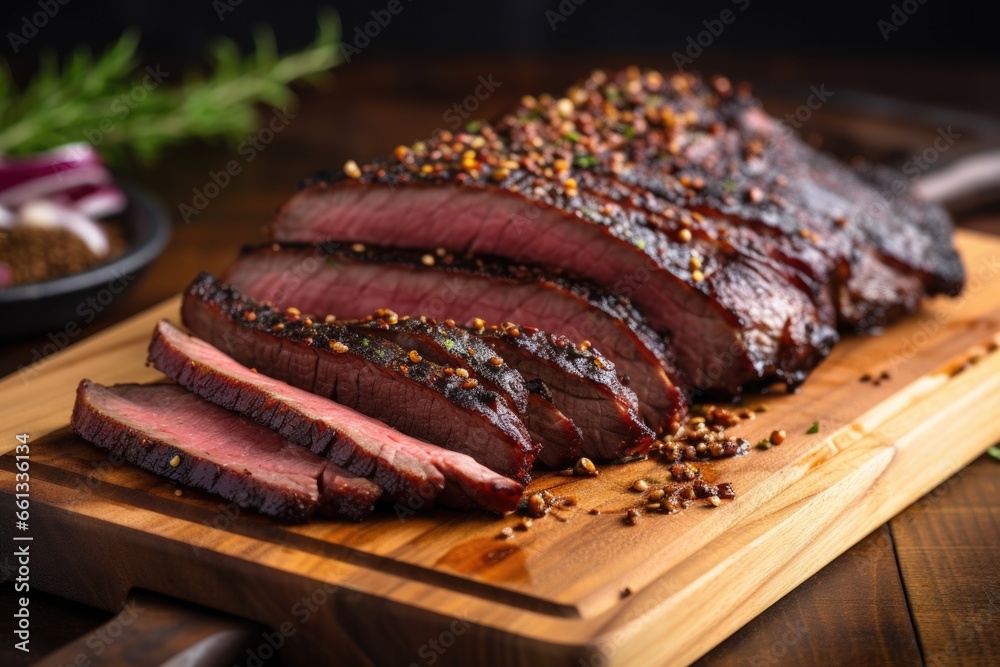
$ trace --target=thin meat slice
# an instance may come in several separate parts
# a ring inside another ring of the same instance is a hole
[[[290,522],[302,522],[317,514],[361,520],[372,512],[381,493],[377,485],[351,473],[268,430],[200,398],[176,385],[119,385],[108,388],[85,379],[79,385],[71,421],[72,429],[87,441],[132,464],[182,484],[215,493],[237,505]]]
[[[453,373],[477,382],[489,389],[496,392],[521,414],[532,440],[541,446],[538,461],[551,468],[564,466],[580,457],[582,449],[582,438],[579,430],[554,403],[544,387],[535,383],[529,388],[522,374],[509,364],[481,339],[460,327],[452,320],[438,322],[430,318],[401,318],[393,311],[381,309],[361,321],[346,325],[360,328],[369,334],[390,340],[410,351],[411,359],[425,358],[445,367],[445,373]]]
[[[276,431],[289,440],[379,485],[387,495],[409,507],[423,507],[437,499],[444,505],[461,508],[476,507],[503,513],[514,509],[523,491],[521,484],[487,469],[468,456],[417,440],[349,408],[248,369],[209,344],[181,331],[168,322],[161,321],[154,332],[149,351],[150,362],[172,379],[203,398],[248,417]]]
[[[315,247],[303,244],[269,245],[246,249],[225,273],[224,279],[254,299],[271,301],[280,306],[294,305],[307,312],[335,314],[342,319],[355,319],[386,305],[403,316],[429,315],[440,321],[452,319],[465,326],[472,326],[477,318],[488,322],[515,321],[579,341],[587,341],[614,363],[625,384],[639,397],[640,415],[656,432],[666,430],[685,413],[683,383],[669,347],[626,298],[610,294],[591,283],[553,274],[535,267],[507,262],[496,258],[440,252],[330,243]]]
[[[340,325],[312,320],[293,307],[282,311],[247,298],[204,273],[186,291],[182,306],[182,318],[187,328],[240,363],[269,376],[337,402],[383,422],[411,436],[468,455],[486,467],[525,484],[537,452],[519,415],[494,393],[456,375],[447,375],[441,366],[428,361],[414,363],[405,349],[391,342]]]
[[[575,344],[568,339],[525,326],[506,322],[501,325],[484,326],[471,330],[514,366],[529,380],[540,380],[551,393],[555,405],[579,427],[583,435],[583,452],[589,457],[608,460],[644,453],[652,443],[655,435],[638,416],[636,395],[619,382],[614,365],[584,344]]]

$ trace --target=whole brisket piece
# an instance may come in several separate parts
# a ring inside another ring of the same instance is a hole
[[[474,132],[440,133],[432,139],[397,149],[391,159],[349,168],[338,179],[318,179],[285,204],[269,230],[274,241],[332,241],[482,253],[586,278],[632,301],[657,332],[670,336],[679,366],[696,390],[730,394],[778,380],[796,386],[826,355],[837,338],[837,327],[871,331],[914,309],[923,294],[958,294],[965,278],[950,239],[951,223],[939,208],[914,201],[907,193],[886,185],[892,178],[859,173],[813,150],[764,113],[747,91],[721,77],[708,84],[687,73],[668,76],[633,68],[610,75],[599,71],[571,88],[562,99],[529,97],[495,124],[480,124]]]
[[[583,435],[583,451],[587,456],[604,460],[612,460],[646,452],[656,436],[638,417],[638,403],[635,394],[622,385],[611,362],[596,353],[586,344],[575,344],[564,337],[547,333],[531,327],[506,322],[501,325],[483,326],[471,330],[530,380],[541,380],[551,394],[553,401],[580,429]]]
[[[465,455],[414,439],[373,419],[332,401],[250,370],[207,343],[181,331],[167,321],[160,321],[156,327],[149,349],[149,361],[169,377],[192,392],[224,408],[238,412],[357,475],[372,480],[389,496],[408,507],[427,507],[437,499],[441,504],[460,508],[477,507],[502,513],[514,510],[524,488],[517,482],[492,471]]]
[[[182,321],[193,333],[241,363],[271,377],[335,401],[385,423],[413,437],[466,454],[495,471],[525,484],[537,452],[519,415],[496,394],[461,376],[445,374],[443,367],[428,361],[413,362],[407,351],[393,343],[344,326],[313,320],[292,307],[283,311],[256,302],[217,282],[211,275],[201,274],[186,291],[182,306]]]
[[[476,336],[449,320],[440,323],[425,317],[416,318],[400,317],[393,311],[381,309],[362,320],[345,325],[391,341],[410,351],[411,359],[426,359],[444,367],[446,373],[456,373],[478,381],[482,386],[495,392],[520,414],[534,442],[540,446],[538,461],[551,468],[562,467],[578,459],[582,451],[582,434],[569,418],[557,408],[544,385],[536,381],[530,388],[519,371],[507,363],[490,347]]]
[[[208,402],[175,385],[119,385],[108,388],[85,379],[79,385],[71,421],[72,429],[87,441],[132,464],[182,484],[212,492],[240,506],[290,522],[305,521],[317,513],[360,520],[372,512],[381,492],[377,485],[351,473],[266,429]]]
[[[678,387],[683,385],[668,347],[626,298],[612,295],[593,284],[552,275],[537,268],[493,258],[432,251],[383,249],[371,246],[330,243],[317,247],[302,244],[270,245],[246,249],[225,273],[222,279],[256,300],[272,301],[279,306],[295,305],[305,312],[330,313],[342,319],[356,319],[388,304],[402,316],[428,315],[442,321],[449,318],[469,327],[479,318],[488,322],[515,321],[579,341],[588,341],[614,364],[625,383],[639,398],[640,414],[649,426],[659,432],[683,416],[686,403]]]

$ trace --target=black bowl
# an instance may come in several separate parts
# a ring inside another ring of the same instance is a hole
[[[133,284],[141,273],[163,251],[170,237],[170,219],[160,204],[138,189],[127,185],[122,187],[127,197],[127,207],[122,216],[128,248],[125,253],[110,261],[79,273],[36,283],[24,284],[0,289],[0,339],[49,332],[59,338],[73,339],[82,327],[92,322],[124,291]]]

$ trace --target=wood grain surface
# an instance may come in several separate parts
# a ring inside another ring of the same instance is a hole
[[[696,663],[697,667],[725,667],[775,665],[831,664],[844,665],[920,665],[918,642],[911,632],[909,614],[901,579],[898,575],[888,526],[882,526],[828,566],[813,576],[754,620],[752,625],[738,631],[717,650],[710,653]],[[830,647],[837,647],[835,654],[830,656]],[[817,615],[817,609],[831,612]],[[877,605],[870,604],[873,598],[879,601]]]
[[[511,540],[496,539],[500,529],[516,520],[438,510],[399,519],[390,509],[363,525],[320,520],[298,528],[282,526],[122,464],[78,440],[66,427],[75,386],[81,376],[105,383],[160,379],[158,372],[144,365],[146,344],[156,319],[178,319],[176,298],[54,356],[27,382],[21,373],[0,383],[0,420],[32,435],[32,533],[48,545],[36,564],[41,589],[107,609],[115,609],[133,587],[156,591],[243,616],[273,628],[304,616],[301,629],[284,647],[291,664],[308,664],[318,656],[336,664],[394,664],[419,659],[433,638],[455,634],[437,664],[578,664],[579,660],[609,664],[685,663],[695,660],[849,547],[971,461],[1000,437],[1000,354],[1000,315],[996,284],[1000,274],[1000,241],[966,231],[958,239],[971,279],[965,297],[935,301],[879,336],[850,338],[841,343],[798,394],[767,396],[768,411],[732,431],[755,441],[779,427],[791,434],[781,447],[711,464],[705,471],[709,481],[732,481],[739,496],[719,509],[700,504],[676,516],[649,515],[630,527],[621,518],[638,500],[628,489],[633,479],[670,477],[662,459],[604,468],[600,477],[580,479],[542,473],[531,486],[577,499],[577,507],[547,518]],[[9,454],[0,460],[0,489],[12,490],[14,462]],[[680,623],[684,630],[665,643],[658,627]],[[884,371],[889,378],[877,384],[858,380]],[[295,606],[313,596],[317,612]],[[387,643],[383,625],[401,628]],[[962,423],[962,438],[953,438],[956,423]],[[927,600],[942,593],[929,587]],[[820,432],[806,433],[815,421]]]
[[[1000,575],[995,571],[984,576],[978,563],[991,562],[1000,566],[1000,508],[996,503],[1000,489],[1000,477],[995,460],[985,457],[958,474],[890,523],[901,573],[906,584],[906,591],[924,651],[925,662],[930,665],[995,665],[1000,658],[995,639],[983,640],[984,636],[995,636],[1000,629]],[[964,437],[959,429],[952,437]],[[951,439],[945,439],[941,445],[947,447]]]

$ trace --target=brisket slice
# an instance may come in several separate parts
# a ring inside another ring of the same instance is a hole
[[[401,314],[415,317],[425,313],[440,321],[450,318],[470,327],[478,317],[488,322],[515,321],[580,341],[589,340],[597,350],[613,362],[629,388],[638,395],[641,417],[657,432],[684,416],[685,404],[678,387],[683,385],[670,352],[662,337],[656,334],[626,298],[612,295],[591,283],[574,281],[530,267],[493,258],[430,251],[381,249],[373,246],[351,247],[339,244],[324,244],[320,247],[295,244],[284,246],[264,246],[248,249],[227,269],[223,279],[254,299],[272,301],[280,306],[295,305],[306,312],[331,313],[345,319],[355,319],[386,305]]]
[[[150,362],[169,377],[199,396],[230,410],[236,411],[355,474],[370,479],[381,487],[388,496],[411,507],[421,507],[437,499],[443,504],[454,507],[478,507],[499,512],[512,511],[524,490],[517,482],[493,472],[465,455],[414,439],[351,409],[246,368],[210,345],[181,331],[166,321],[160,321],[155,329],[149,350]]]
[[[529,380],[529,406],[524,418],[527,428],[542,446],[542,450],[538,458],[539,462],[551,468],[560,468],[578,460],[583,452],[583,434],[579,427],[555,405],[550,391],[541,380]]]
[[[922,294],[958,293],[964,274],[950,240],[951,223],[939,208],[915,202],[907,193],[889,190],[809,148],[760,111],[750,94],[720,78],[710,86],[689,75],[666,76],[632,69],[609,76],[600,71],[571,89],[563,100],[528,97],[495,125],[481,124],[476,133],[444,133],[400,152],[392,159],[362,166],[361,178],[314,182],[286,204],[271,226],[272,238],[282,241],[332,240],[492,254],[585,277],[631,299],[658,332],[672,335],[679,365],[696,388],[729,393],[775,380],[799,383],[836,342],[836,326],[873,329],[914,308]]]
[[[519,371],[507,363],[490,347],[476,336],[457,326],[453,320],[440,322],[424,317],[416,318],[400,317],[393,311],[379,308],[374,315],[345,325],[391,341],[410,351],[411,359],[426,359],[444,367],[446,373],[460,374],[476,381],[489,390],[494,391],[521,415],[534,442],[541,446],[537,460],[550,468],[562,467],[580,458],[582,444],[579,429],[557,408],[543,386],[538,386],[533,393],[539,396],[533,398],[525,380]]]
[[[495,393],[456,375],[447,375],[441,366],[427,361],[412,363],[406,350],[391,342],[343,326],[313,320],[292,308],[282,311],[247,298],[203,273],[187,289],[182,306],[182,320],[192,332],[239,362],[273,378],[330,399],[383,422],[411,436],[469,455],[492,470],[526,484],[537,450],[519,416]]]
[[[302,522],[317,513],[360,520],[372,512],[381,492],[379,487],[292,443],[275,433],[201,399],[176,385],[119,385],[108,388],[85,379],[79,385],[70,425],[80,437],[132,464],[182,484],[212,492],[240,506],[287,521]]]
[[[318,182],[308,187],[286,204],[271,227],[277,241],[309,242],[325,240],[405,247],[443,247],[452,252],[496,255],[517,263],[533,264],[588,279],[617,294],[629,297],[658,332],[672,335],[681,369],[697,387],[729,389],[764,375],[768,365],[775,366],[780,333],[765,332],[761,339],[744,340],[739,314],[725,313],[704,282],[692,286],[685,277],[687,258],[653,230],[640,229],[623,212],[610,216],[595,212],[598,222],[565,209],[566,201],[546,201],[531,186],[531,177],[516,177],[517,192],[492,184],[456,187],[446,183],[423,183],[399,173],[399,183],[391,187],[366,174],[361,181]],[[729,363],[716,372],[704,366],[711,360],[723,360]]]
[[[638,416],[636,395],[619,382],[614,365],[584,344],[576,345],[567,339],[529,327],[506,322],[499,326],[482,327],[471,330],[530,380],[540,380],[551,394],[554,404],[579,427],[583,435],[583,453],[589,457],[606,460],[617,459],[647,451],[655,435]]]
[[[529,390],[522,375],[513,367],[506,363],[487,345],[451,320],[440,322],[427,317],[412,318],[405,316],[401,318],[395,311],[381,308],[355,322],[340,322],[345,326],[362,331],[369,335],[389,340],[408,350],[412,362],[419,363],[423,358],[445,367],[445,373],[453,374],[460,368],[468,370],[463,376],[476,378],[480,383],[501,395],[513,410],[523,414],[527,410]]]

